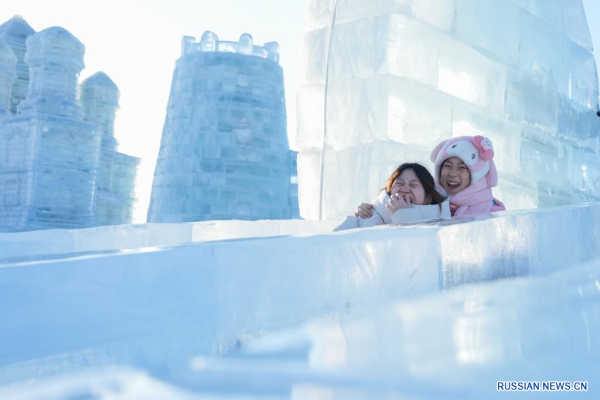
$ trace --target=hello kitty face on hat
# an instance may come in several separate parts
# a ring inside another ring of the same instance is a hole
[[[485,137],[480,136],[476,136],[473,138],[473,142],[478,149],[482,159],[486,161],[492,159],[494,155],[493,146],[491,140]]]
[[[493,160],[494,154],[493,146],[490,139],[478,135],[473,137],[469,136],[462,136],[446,140],[438,144],[431,154],[431,161],[435,163],[436,179],[439,179],[439,174],[441,166],[446,159],[453,157],[457,157],[467,166],[471,174],[471,184],[475,183],[487,176],[489,187],[497,186],[497,174]]]
[[[469,167],[474,166],[479,160],[479,153],[477,149],[471,142],[467,141],[458,141],[449,145],[446,152],[448,156],[448,158],[454,156],[459,158]]]

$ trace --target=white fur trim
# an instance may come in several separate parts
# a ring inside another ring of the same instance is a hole
[[[490,162],[486,161],[480,171],[474,171],[476,172],[471,171],[471,184],[473,184],[477,182],[487,175],[489,171],[490,167]]]

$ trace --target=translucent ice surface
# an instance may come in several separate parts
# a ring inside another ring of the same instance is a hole
[[[534,330],[536,321],[556,346],[556,353],[547,353],[551,360],[568,350],[567,333],[574,334],[580,344],[570,356],[586,362],[596,359],[592,337],[597,328],[597,268],[581,269],[584,263],[597,263],[600,256],[600,234],[595,223],[600,219],[600,203],[535,211],[509,212],[486,218],[460,218],[440,224],[388,226],[331,233],[324,222],[297,221],[263,222],[224,221],[212,226],[208,223],[107,227],[76,231],[53,231],[7,234],[0,237],[2,254],[14,252],[0,263],[0,314],[4,316],[0,341],[12,345],[0,347],[0,384],[118,365],[128,365],[149,372],[153,377],[180,385],[194,385],[185,381],[191,357],[229,356],[283,330],[292,330],[316,317],[339,316],[366,308],[375,310],[370,317],[389,314],[389,324],[397,324],[387,304],[407,301],[402,316],[420,322],[406,335],[422,353],[388,347],[391,352],[407,351],[407,355],[380,367],[397,368],[393,362],[414,364],[415,377],[426,380],[442,367],[457,362],[450,344],[459,339],[447,330],[464,319],[464,359],[470,363],[485,356],[490,368],[501,367],[505,356],[524,367],[540,365],[544,345],[529,356],[530,348],[521,348],[524,360],[516,352],[525,338],[518,327],[527,321]],[[505,283],[471,292],[467,284],[480,284],[503,279]],[[386,348],[370,347],[359,356],[377,358]],[[545,319],[546,310],[556,303],[569,307]],[[577,311],[588,295],[591,302],[584,318]],[[551,318],[572,321],[560,330]],[[474,326],[486,327],[479,337],[470,330]],[[475,311],[483,323],[461,313]],[[522,307],[527,313],[514,315],[515,307]],[[495,354],[495,340],[505,344]],[[296,347],[285,354],[305,354]],[[505,331],[493,328],[505,325],[512,327]],[[550,297],[541,297],[547,286]],[[374,347],[383,340],[368,341]],[[446,339],[435,345],[436,336]],[[587,320],[590,335],[583,328]],[[456,383],[471,386],[469,380]],[[386,334],[384,329],[372,334]],[[433,358],[438,353],[440,365]]]
[[[548,382],[553,381],[586,382],[587,391],[552,393],[553,397],[564,399],[580,398],[591,399],[600,395],[598,374],[600,321],[600,262],[596,261],[541,277],[529,277],[463,287],[449,292],[367,308],[354,309],[312,321],[300,328],[283,331],[249,343],[233,356],[228,358],[198,357],[191,363],[194,373],[186,382],[197,390],[217,390],[233,386],[242,391],[275,395],[288,392],[291,398],[362,399],[441,399],[522,398],[544,398],[550,393],[518,392],[496,392],[497,382],[517,381]]]
[[[510,210],[580,203],[599,199],[600,177],[600,120],[596,115],[598,104],[598,77],[582,0],[533,1],[491,0],[398,1],[310,0],[301,60],[301,80],[297,95],[300,199],[301,216],[312,219],[339,218],[352,212],[357,204],[370,201],[396,166],[405,161],[418,161],[430,165],[428,154],[439,141],[456,136],[480,134],[489,137],[494,144],[500,179],[496,194]],[[338,179],[342,170],[347,179]]]

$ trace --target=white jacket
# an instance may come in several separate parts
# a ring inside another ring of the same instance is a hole
[[[449,200],[445,200],[441,205],[414,205],[410,208],[398,209],[392,216],[386,207],[390,200],[389,196],[385,190],[382,190],[376,199],[371,203],[373,206],[373,216],[367,219],[351,216],[346,217],[334,230],[335,231],[365,227],[369,227],[386,224],[397,224],[421,222],[438,219],[450,219],[451,215],[449,205]]]

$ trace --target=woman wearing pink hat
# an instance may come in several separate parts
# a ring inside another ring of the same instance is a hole
[[[450,203],[450,209],[452,216],[471,215],[506,210],[504,204],[493,197],[491,188],[496,186],[498,181],[497,172],[493,159],[494,155],[493,147],[490,140],[481,136],[462,136],[443,141],[436,146],[432,152],[430,157],[435,166],[434,178],[437,190],[443,195],[448,196]],[[362,218],[369,218],[372,214],[372,208],[370,204],[363,203],[358,208],[355,215]]]
[[[431,160],[435,166],[434,177],[436,181],[436,189],[449,197],[452,216],[471,215],[506,210],[505,206],[498,200],[493,197],[491,188],[497,186],[498,180],[497,171],[493,159],[494,153],[492,144],[490,140],[481,136],[461,136],[444,141],[437,145],[431,154]]]

